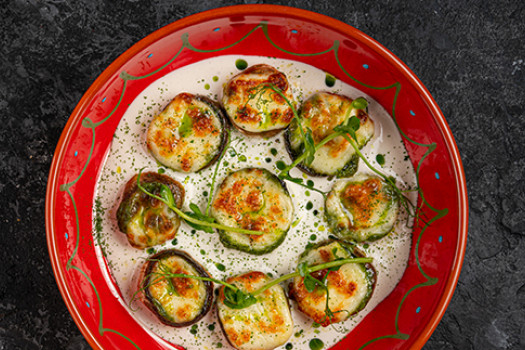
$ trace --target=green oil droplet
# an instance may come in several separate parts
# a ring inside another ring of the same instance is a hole
[[[315,339],[310,340],[309,345],[310,349],[313,350],[321,350],[324,346],[324,345],[323,341],[317,338],[313,338]]]
[[[326,86],[331,87],[333,87],[335,85],[336,79],[335,77],[328,73],[326,73],[325,82]]]
[[[218,76],[213,76],[212,80],[215,82],[217,82],[219,80]]]
[[[210,88],[210,86],[207,82],[207,84],[205,84],[204,88],[207,90],[211,89]]]
[[[309,210],[310,210],[314,207],[313,206],[312,202],[309,201],[306,205],[306,209]]]
[[[270,151],[273,156],[276,156],[278,152],[277,149],[273,148],[271,148]]]
[[[280,170],[282,170],[286,168],[286,164],[282,161],[277,161],[276,163],[276,167]]]
[[[235,63],[237,69],[242,70],[246,69],[248,65],[248,63],[243,59],[237,59]]]
[[[216,263],[215,265],[218,270],[222,272],[223,272],[227,269],[226,268],[223,264],[219,263]]]
[[[238,160],[243,162],[247,161],[247,157],[244,155],[239,155],[238,158]]]
[[[383,154],[379,154],[376,156],[376,160],[379,165],[383,166],[385,163],[385,158]]]

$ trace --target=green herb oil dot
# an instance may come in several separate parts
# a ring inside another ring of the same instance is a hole
[[[207,82],[207,84],[205,84],[204,88],[207,90],[211,89],[210,88],[210,86]]]
[[[217,348],[222,348],[223,346],[224,345],[220,342],[217,343]]]
[[[268,157],[266,158],[265,159],[266,163],[270,163],[272,159]]]
[[[325,84],[329,87],[333,87],[335,85],[336,79],[335,77],[330,74],[327,73],[325,79]]]
[[[310,240],[315,241],[317,238],[318,237],[314,234],[313,233],[310,237]]]
[[[220,263],[216,263],[215,265],[218,270],[224,272],[226,269],[224,265]]]
[[[276,156],[278,152],[275,148],[271,148],[270,151],[273,156]]]
[[[155,253],[155,249],[153,248],[148,248],[147,251],[148,255],[149,253],[150,255]]]
[[[318,210],[314,210],[313,213],[316,217],[318,214]]]
[[[171,243],[173,244],[171,245],[175,245],[174,246],[178,244],[178,240],[176,238],[174,239],[173,239]]]
[[[376,160],[379,165],[383,166],[385,163],[385,159],[384,155],[380,154],[379,153],[376,157]]]
[[[235,63],[237,69],[242,70],[246,69],[248,65],[248,63],[243,59],[237,59]]]
[[[213,76],[212,80],[215,82],[217,82],[219,80],[218,76]]]
[[[198,333],[197,325],[193,325],[190,330],[190,333],[194,335]]]
[[[313,206],[312,202],[309,201],[306,205],[306,209],[309,210],[310,210],[314,207]]]
[[[200,252],[202,255],[206,255],[206,251],[203,249],[201,249]]]
[[[159,168],[158,171],[159,174],[164,174],[165,173],[165,169],[163,168]]]
[[[276,167],[280,170],[282,170],[286,168],[286,164],[282,161],[277,161],[276,163]]]
[[[210,324],[209,323],[208,328],[210,331],[214,331],[215,329],[215,324]]]
[[[290,350],[293,349],[293,345],[291,343],[287,343],[285,347],[286,350]]]
[[[314,186],[314,182],[312,180],[308,180],[307,182],[307,186],[309,187],[313,187]]]
[[[203,191],[203,193],[202,193],[204,197],[207,197],[209,193],[207,191]]]
[[[247,161],[247,157],[244,155],[239,155],[238,158],[238,160],[243,162]]]
[[[324,345],[323,341],[317,338],[313,338],[315,339],[310,340],[309,345],[310,349],[313,350],[321,350],[324,346]]]

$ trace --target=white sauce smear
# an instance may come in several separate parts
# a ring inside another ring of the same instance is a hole
[[[145,143],[146,130],[151,120],[178,94],[184,91],[207,96],[217,101],[221,100],[223,84],[240,71],[235,67],[235,61],[240,58],[246,60],[249,66],[261,63],[270,64],[287,75],[297,102],[302,102],[315,92],[326,91],[344,94],[354,99],[363,95],[369,102],[369,114],[375,124],[375,135],[362,151],[372,165],[397,179],[403,188],[415,188],[416,177],[396,126],[387,111],[369,96],[339,80],[330,88],[325,85],[325,72],[309,65],[294,61],[256,56],[223,56],[194,63],[167,74],[148,86],[129,106],[118,126],[106,161],[97,183],[96,196],[101,205],[102,231],[95,234],[99,266],[106,274],[107,283],[112,286],[113,294],[139,323],[168,348],[174,348],[164,341],[180,345],[189,350],[206,349],[231,348],[221,331],[214,309],[192,328],[173,328],[164,325],[137,300],[130,307],[130,301],[137,288],[137,275],[149,252],[132,248],[117,227],[116,213],[124,187],[128,180],[142,168],[146,171],[157,171],[161,167],[147,150]],[[256,256],[223,247],[217,233],[192,232],[192,228],[182,222],[176,237],[176,246],[170,241],[153,249],[157,251],[174,248],[186,251],[214,277],[223,280],[232,275],[254,270],[270,273],[276,277],[295,271],[298,257],[308,244],[326,240],[330,233],[324,217],[324,201],[320,194],[290,182],[286,182],[295,207],[295,226],[291,228],[283,244],[269,254]],[[411,247],[411,229],[407,227],[406,213],[402,213],[392,233],[377,242],[359,245],[366,255],[373,258],[378,278],[374,293],[366,308],[343,323],[324,328],[313,328],[311,320],[298,311],[295,304],[291,302],[296,336],[289,339],[295,349],[309,349],[308,343],[313,338],[322,339],[326,349],[338,342],[349,332],[394,289],[404,273]],[[277,175],[276,161],[282,161],[288,165],[292,162],[286,150],[283,133],[268,139],[245,136],[233,130],[231,146],[236,152],[227,152],[218,173],[216,185],[230,172],[247,167],[263,167]],[[179,181],[185,188],[186,194],[183,210],[187,210],[190,202],[197,203],[204,212],[208,200],[202,192],[208,192],[215,165],[196,174],[185,174],[166,169],[165,174]],[[290,175],[314,181],[315,187],[323,191],[329,191],[336,180],[307,176],[295,168]],[[372,173],[361,160],[358,173]],[[376,161],[377,154],[385,155],[385,163],[382,168]],[[215,266],[219,263],[226,267],[224,273]],[[309,201],[314,205],[311,210],[305,209]],[[416,197],[412,191],[410,199],[415,203]],[[278,151],[275,157],[271,152],[272,148]],[[110,268],[107,272],[105,261]]]

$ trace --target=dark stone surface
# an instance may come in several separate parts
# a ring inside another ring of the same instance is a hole
[[[443,111],[453,132],[463,159],[468,185],[470,206],[469,242],[463,269],[456,292],[444,317],[424,349],[525,349],[525,184],[524,180],[525,148],[525,3],[521,1],[428,1],[298,0],[294,1],[245,1],[245,3],[280,3],[315,11],[338,19],[356,27],[382,43],[410,67],[428,88]],[[1,222],[0,317],[0,349],[85,349],[89,348],[66,309],[54,280],[46,246],[44,220],[44,207],[47,176],[55,146],[71,112],[91,83],[111,62],[134,43],[153,31],[184,16],[215,7],[243,3],[239,1],[140,1],[3,0],[0,9],[0,173]]]

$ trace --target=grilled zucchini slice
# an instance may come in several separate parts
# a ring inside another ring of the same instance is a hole
[[[257,302],[251,306],[241,309],[233,309],[224,304],[224,287],[221,287],[217,301],[217,307],[220,324],[227,339],[234,348],[240,350],[271,350],[284,344],[289,339],[293,332],[293,322],[287,297],[281,285],[275,285],[256,296]],[[271,281],[270,277],[261,272],[254,271],[228,278],[227,282],[246,292],[252,292]]]
[[[356,131],[357,145],[361,149],[374,135],[374,124],[364,109],[356,109],[352,107],[352,99],[342,95],[326,92],[320,92],[313,95],[304,102],[299,113],[300,122],[304,130],[311,129],[315,145],[334,132],[333,128],[354,116],[360,118],[360,128]],[[339,136],[319,148],[315,154],[315,158],[310,165],[298,164],[299,168],[310,175],[319,176],[335,176],[339,178],[352,176],[357,170],[359,157],[347,140]],[[293,160],[299,157],[305,151],[304,140],[298,122],[294,120],[290,125],[285,135],[287,149]]]
[[[167,273],[176,274],[183,274],[211,278],[205,269],[185,252],[174,249],[170,249],[158,253],[150,257],[145,263],[140,286],[142,293],[142,301],[156,316],[162,323],[175,327],[185,327],[195,323],[205,316],[211,308],[213,299],[213,282],[205,281],[190,278],[166,276]]]
[[[287,127],[293,118],[293,111],[284,98],[276,92],[268,87],[269,84],[281,91],[284,96],[293,104],[293,96],[286,75],[273,67],[265,64],[259,64],[250,67],[232,78],[224,87],[222,102],[227,114],[233,125],[246,134],[255,134],[268,137],[277,133],[281,130]]]
[[[161,113],[154,117],[147,131],[147,147],[155,158],[162,164],[176,171],[187,172],[196,172],[212,164],[219,156],[226,143],[227,137],[226,129],[227,125],[223,112],[217,103],[203,96],[186,93],[181,93],[174,98]]]
[[[127,235],[130,245],[136,248],[141,249],[161,244],[169,240],[174,238],[180,225],[180,217],[166,205],[160,201],[151,197],[140,190],[137,185],[137,174],[131,179],[129,180],[125,187],[122,199],[117,210],[117,220],[120,231]],[[152,172],[141,173],[141,184],[145,189],[154,194],[160,195],[161,188],[161,184],[167,185],[170,189],[174,196],[175,204],[179,209],[182,205],[184,200],[185,191],[181,184],[168,176]]]
[[[278,247],[284,240],[292,222],[294,209],[292,201],[285,184],[274,175],[267,170],[259,168],[245,168],[229,174],[218,188],[211,209],[211,215],[221,224],[228,226],[263,232],[261,235],[251,235],[227,231],[219,230],[220,240],[227,247],[258,255],[268,253]]]
[[[364,308],[370,299],[375,288],[376,274],[372,265],[367,263],[347,263],[335,271],[322,270],[312,273],[312,277],[321,280],[326,276],[326,287],[328,291],[328,305],[333,314],[332,318],[326,315],[326,304],[327,290],[317,285],[313,291],[309,292],[304,284],[304,277],[295,277],[289,286],[289,296],[297,302],[299,310],[319,324],[325,326],[343,321]],[[352,247],[336,241],[328,241],[307,250],[300,256],[299,264],[305,262],[310,266],[329,262],[341,258],[352,258],[357,257],[357,253]]]
[[[326,198],[325,205],[325,214],[328,222],[332,229],[334,234],[343,240],[356,242],[371,241],[379,239],[390,233],[396,222],[399,210],[399,201],[391,185],[376,176],[359,175],[349,180],[341,180],[336,182]]]

